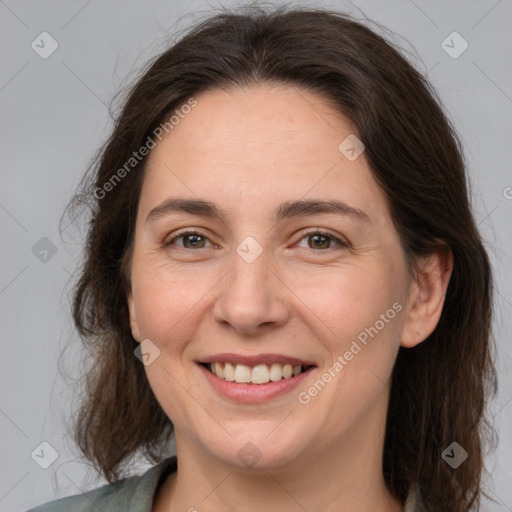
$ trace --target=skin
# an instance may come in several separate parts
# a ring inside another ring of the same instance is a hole
[[[209,91],[197,96],[198,105],[151,151],[140,198],[130,273],[131,291],[128,297],[132,334],[140,342],[149,338],[161,353],[145,370],[154,393],[174,425],[179,469],[158,490],[153,511],[197,510],[201,512],[226,510],[263,511],[402,511],[403,505],[387,491],[382,473],[382,454],[391,372],[400,345],[410,348],[428,337],[438,323],[452,267],[452,254],[441,252],[420,263],[420,271],[411,275],[384,196],[371,174],[364,153],[352,162],[337,147],[355,129],[319,96],[296,87],[259,85],[228,91]],[[296,390],[263,403],[242,405],[215,393],[195,361],[205,356],[223,352],[242,354],[278,353],[311,361],[317,366]],[[297,401],[298,392],[308,390],[365,329],[371,326],[397,302],[403,307],[307,405]],[[325,214],[285,219],[276,224],[270,215],[281,202],[300,199],[337,199],[366,212],[369,222],[347,215]],[[227,214],[224,220],[176,212],[146,223],[149,212],[170,197],[210,200]],[[251,264],[242,258],[235,249],[250,235],[264,250]],[[236,454],[248,442],[256,446],[261,458],[254,467],[247,467]],[[197,249],[190,237],[173,239],[182,228],[192,228],[201,234]],[[331,238],[314,240],[318,227],[350,245],[346,248]]]

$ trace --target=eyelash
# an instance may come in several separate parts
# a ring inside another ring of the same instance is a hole
[[[328,232],[321,230],[316,230],[305,233],[299,240],[299,242],[306,238],[310,236],[316,235],[320,235],[330,239],[336,242],[340,247],[348,248],[349,246],[348,242],[344,241]],[[196,235],[208,240],[208,237],[197,231],[191,230],[183,231],[175,236],[169,241],[164,243],[164,247],[168,247],[174,244],[175,241],[181,238],[184,238],[191,235]],[[327,249],[317,249],[319,250],[312,249],[313,251],[318,252],[326,252],[335,247],[331,247]],[[183,247],[179,247],[180,249],[189,250],[195,250]],[[203,247],[198,249],[204,249]]]

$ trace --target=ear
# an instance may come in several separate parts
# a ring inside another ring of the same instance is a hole
[[[141,337],[136,315],[136,310],[132,292],[130,291],[127,295],[127,301],[129,310],[129,314],[130,326],[133,338],[140,343],[141,341]]]
[[[141,342],[140,330],[138,326],[135,303],[133,296],[133,286],[131,276],[131,267],[133,259],[133,243],[131,243],[127,249],[122,261],[122,273],[124,277],[125,286],[125,290],[129,312],[129,319],[131,332],[133,337],[137,342]]]
[[[453,269],[453,255],[451,249],[446,247],[420,260],[418,270],[410,285],[405,318],[401,338],[401,346],[409,348],[414,347],[427,338],[435,329],[439,321],[445,300],[448,285]]]

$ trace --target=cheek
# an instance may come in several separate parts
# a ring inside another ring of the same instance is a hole
[[[197,316],[208,296],[208,292],[213,288],[218,279],[210,272],[201,272],[184,269],[171,268],[167,265],[153,266],[149,263],[140,262],[134,265],[132,273],[132,283],[133,297],[137,321],[143,336],[164,345],[170,339],[174,340],[173,347],[182,338],[193,325],[192,319]]]
[[[378,261],[372,258],[357,264],[348,263],[335,269],[326,269],[311,275],[297,274],[289,280],[290,289],[294,291],[301,301],[294,301],[302,311],[301,315],[307,316],[317,329],[317,338],[325,340],[330,346],[330,352],[341,350],[361,332],[378,322],[377,328],[381,328],[384,320],[387,331],[393,323],[394,334],[397,322],[393,304],[402,301],[402,284],[401,271],[398,265],[391,262]],[[386,315],[383,321],[381,315]]]
[[[330,425],[342,430],[359,421],[379,404],[389,383],[389,379],[396,357],[399,345],[403,306],[398,269],[395,280],[390,273],[392,265],[384,264],[352,269],[346,268],[343,272],[331,273],[324,279],[317,279],[315,285],[307,285],[303,288],[308,310],[315,312],[309,314],[311,324],[315,326],[316,336],[331,359],[312,387],[300,390],[302,402],[308,401],[305,411]]]
[[[160,350],[159,356],[151,365],[144,367],[150,385],[158,401],[167,415],[176,426],[186,429],[202,414],[199,403],[192,399],[195,393],[183,392],[184,388],[189,389],[190,385],[186,382],[187,368],[183,364],[191,365],[187,357],[187,348],[194,337],[198,326],[205,315],[203,305],[207,302],[208,292],[217,280],[209,280],[205,271],[201,273],[172,269],[167,266],[152,266],[148,263],[136,262],[132,272],[133,296],[137,318],[143,337],[152,340]]]
[[[302,282],[302,296],[304,300],[303,314],[308,315],[316,333],[316,337],[322,344],[330,359],[318,384],[322,397],[316,397],[317,389],[304,390],[311,400],[315,413],[321,417],[325,404],[337,404],[325,413],[335,422],[347,422],[349,417],[362,415],[378,402],[386,386],[395,361],[399,345],[403,308],[403,271],[399,254],[396,259],[381,260],[367,259],[366,264],[350,265],[318,275],[313,279],[298,278],[296,283]]]

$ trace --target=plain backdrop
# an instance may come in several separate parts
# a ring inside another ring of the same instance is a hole
[[[0,216],[1,255],[0,278],[1,344],[0,371],[1,393],[0,408],[0,511],[21,511],[37,504],[102,484],[79,458],[66,432],[70,409],[76,399],[71,380],[79,372],[78,341],[71,324],[69,301],[70,278],[75,270],[82,245],[79,231],[71,227],[60,234],[57,226],[64,207],[95,152],[112,128],[107,106],[111,98],[150,57],[162,49],[162,42],[218,6],[240,5],[236,2],[168,1],[32,0],[0,0],[1,77],[0,82],[1,163]],[[483,510],[512,512],[512,343],[511,228],[512,210],[512,137],[512,39],[511,34],[512,4],[511,0],[437,1],[418,0],[294,2],[299,5],[330,7],[371,19],[396,33],[387,35],[404,49],[412,61],[431,80],[463,141],[472,185],[475,214],[493,262],[497,282],[495,331],[500,392],[489,409],[499,435],[498,447],[488,460],[491,477],[485,485],[497,503],[485,503]],[[46,463],[59,456],[46,470],[39,465],[37,454],[45,453]],[[65,358],[59,358],[66,343],[70,347]]]

